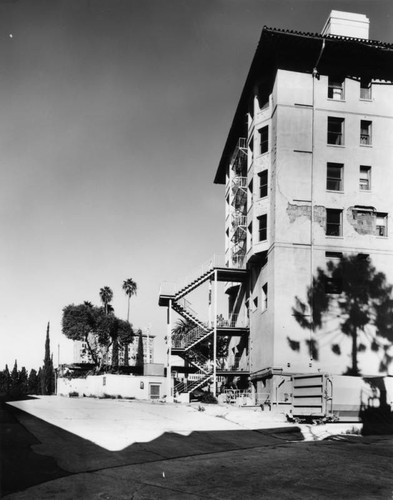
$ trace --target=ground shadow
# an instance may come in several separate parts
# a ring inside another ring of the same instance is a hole
[[[298,427],[286,427],[270,429],[229,431],[207,431],[193,432],[186,436],[172,432],[166,432],[156,439],[145,443],[135,443],[119,451],[109,451],[89,441],[42,420],[14,407],[3,403],[0,410],[1,426],[1,438],[2,478],[1,491],[2,495],[24,490],[30,487],[76,473],[97,471],[106,468],[160,461],[168,459],[216,453],[237,450],[257,448],[263,446],[275,446],[284,442],[302,441],[303,437]]]

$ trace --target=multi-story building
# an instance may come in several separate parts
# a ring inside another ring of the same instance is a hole
[[[368,39],[369,21],[364,15],[333,11],[320,35],[265,27],[250,68],[215,177],[215,183],[225,185],[225,266],[212,266],[207,279],[224,280],[231,273],[226,286],[232,328],[239,326],[237,318],[248,319],[247,329],[230,334],[229,356],[236,360],[237,369],[248,375],[256,393],[269,393],[276,399],[289,390],[287,386],[292,374],[326,372],[334,374],[350,373],[349,367],[355,356],[359,373],[366,375],[387,374],[386,359],[393,359],[391,347],[386,336],[375,341],[375,325],[365,325],[356,331],[356,339],[342,328],[344,309],[339,307],[326,312],[318,325],[315,320],[315,311],[327,297],[344,300],[340,288],[328,274],[344,257],[355,256],[372,264],[377,272],[384,273],[386,283],[393,283],[393,240],[388,224],[393,211],[393,45]],[[178,300],[183,296],[177,291],[160,295],[160,303],[182,314]],[[216,340],[221,333],[216,320],[211,334]],[[322,274],[326,280],[323,291],[319,278]],[[191,347],[183,342],[183,354]],[[196,333],[191,336],[195,346],[197,341]],[[381,355],[385,356],[385,364],[381,364]]]

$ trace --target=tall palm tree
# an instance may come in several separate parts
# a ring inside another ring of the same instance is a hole
[[[101,287],[99,294],[102,302],[104,306],[105,314],[108,314],[109,310],[109,305],[113,298],[113,292],[110,287],[106,286],[102,288]],[[113,307],[112,310],[113,312]]]
[[[132,296],[137,294],[137,284],[131,277],[123,282],[123,286],[122,287],[128,297],[128,305],[127,318],[127,322],[129,322],[130,301],[130,300]]]

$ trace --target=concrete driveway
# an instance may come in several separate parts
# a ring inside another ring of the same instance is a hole
[[[333,431],[304,428],[285,423],[284,415],[274,415],[256,410],[226,408],[212,405],[201,411],[195,406],[120,400],[75,399],[50,397],[12,403],[12,407],[8,406],[21,429],[29,436],[30,442],[25,446],[26,437],[19,439],[19,445],[32,451],[33,455],[25,460],[19,470],[19,480],[3,489],[8,499],[162,499],[214,498],[218,499],[257,498],[276,499],[335,498],[391,498],[393,487],[393,438],[389,437],[332,436]],[[45,459],[35,476],[22,481],[34,459]],[[6,463],[9,472],[18,467],[17,461]],[[317,441],[324,433],[331,436],[329,440]],[[307,430],[310,441],[303,441]]]

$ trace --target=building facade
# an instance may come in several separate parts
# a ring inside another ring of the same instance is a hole
[[[387,284],[393,283],[393,235],[389,225],[393,212],[393,45],[368,40],[369,22],[365,15],[332,11],[321,34],[302,33],[264,27],[213,182],[225,185],[225,269],[234,271],[226,286],[230,322],[233,328],[246,318],[248,327],[239,334],[222,331],[229,339],[228,360],[242,375],[247,374],[256,394],[271,394],[277,400],[284,398],[293,375],[301,373],[360,374],[371,376],[388,374],[393,355],[389,334],[375,319],[352,332],[342,328],[347,316],[343,302],[347,300],[333,270],[342,268],[342,262],[359,260],[359,270],[375,269]],[[177,306],[182,295],[177,292],[161,295],[160,303],[183,314]],[[226,280],[222,268],[212,265],[217,274],[206,275],[211,280]],[[210,334],[217,340],[221,326],[216,321]],[[387,334],[378,336],[378,328]],[[319,309],[323,312],[318,319],[316,313]],[[332,306],[322,309],[326,301]],[[184,343],[183,350],[191,349]]]
[[[228,266],[242,266],[248,268],[249,278],[245,290],[227,288],[232,308],[248,311],[250,326],[250,354],[241,361],[249,366],[251,379],[259,391],[276,389],[278,384],[285,386],[286,377],[294,373],[314,372],[347,373],[351,355],[351,338],[339,330],[342,320],[338,311],[325,318],[319,328],[300,326],[298,313],[310,318],[313,313],[309,297],[319,269],[327,271],[327,262],[336,262],[346,255],[355,255],[370,260],[377,270],[385,274],[387,281],[393,282],[393,241],[389,231],[389,218],[392,214],[393,198],[390,193],[393,185],[393,91],[392,85],[393,46],[368,40],[368,19],[364,16],[333,11],[321,35],[317,35],[264,28],[214,181],[226,185],[226,261]],[[357,355],[360,373],[371,376],[380,373],[381,352],[365,349]],[[369,343],[373,333],[364,331],[358,340],[362,347]],[[336,293],[339,297],[339,290],[325,289],[326,294]],[[384,353],[390,345],[382,341]]]

